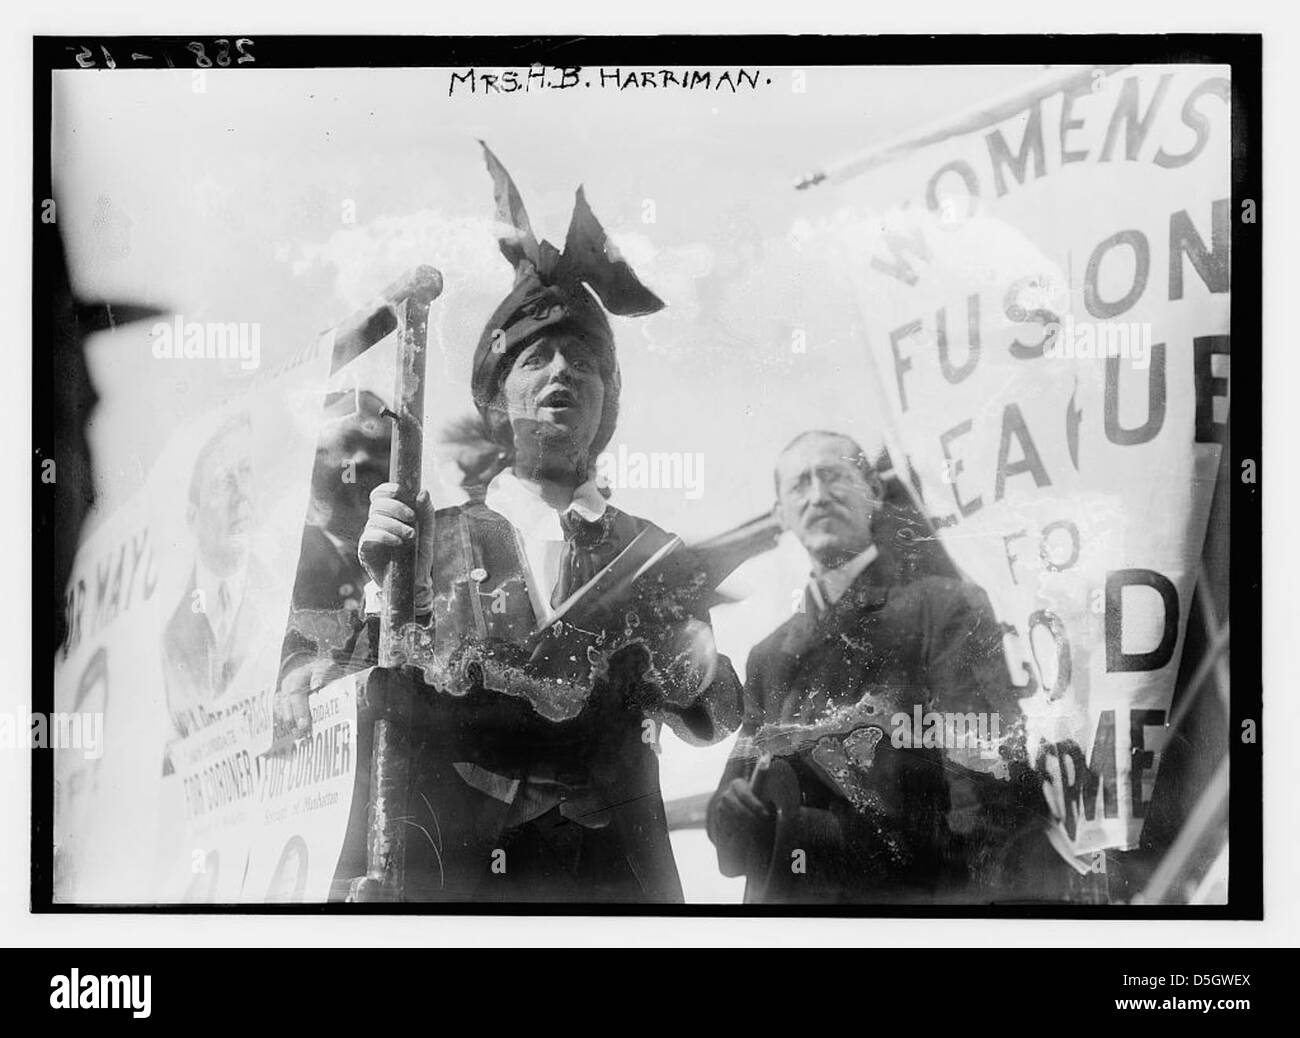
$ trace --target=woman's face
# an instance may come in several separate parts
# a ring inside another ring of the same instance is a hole
[[[558,332],[534,340],[519,352],[502,384],[502,394],[518,448],[521,435],[532,437],[542,445],[551,445],[585,453],[591,446],[599,428],[604,404],[605,388],[596,349],[582,338],[571,333]]]

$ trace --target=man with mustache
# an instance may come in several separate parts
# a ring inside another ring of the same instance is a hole
[[[672,541],[661,529],[608,503],[594,482],[595,460],[613,435],[622,385],[607,311],[626,316],[652,313],[664,305],[616,254],[580,190],[563,252],[535,239],[515,186],[496,158],[483,148],[496,189],[502,251],[515,267],[515,287],[488,322],[472,359],[471,394],[498,457],[466,504],[434,512],[427,491],[410,508],[396,499],[396,483],[376,488],[358,555],[377,586],[397,545],[417,542],[416,616],[431,627],[433,658],[416,701],[414,771],[409,801],[412,825],[429,836],[408,839],[404,896],[410,900],[452,900],[669,902],[682,900],[658,781],[657,737],[663,723],[696,745],[720,740],[739,723],[740,687],[730,663],[716,652],[706,610],[647,610],[631,599],[604,609],[600,623],[552,623],[624,551],[648,562]],[[559,633],[537,641],[539,629]]]
[[[919,743],[900,748],[892,739],[896,719],[915,710],[996,714],[1002,730],[1013,728],[1019,711],[1002,652],[1001,632],[982,590],[943,576],[911,576],[889,545],[876,545],[872,530],[883,499],[882,482],[855,441],[836,432],[812,431],[795,438],[778,458],[775,474],[778,519],[807,550],[812,569],[801,610],[751,651],[747,667],[744,725],[707,816],[723,874],[749,877],[746,900],[791,903],[924,903],[972,895],[971,880],[989,879],[1006,817],[992,817],[1006,807],[1002,796],[983,802],[999,780],[990,775],[999,761]]]

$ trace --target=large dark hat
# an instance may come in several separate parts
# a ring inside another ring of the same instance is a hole
[[[495,439],[508,446],[512,438],[507,417],[493,407],[500,384],[519,351],[542,330],[557,327],[581,336],[596,349],[606,388],[604,406],[592,452],[597,453],[610,441],[617,417],[620,379],[612,332],[605,311],[622,316],[641,316],[663,309],[664,303],[642,284],[606,234],[587,203],[582,187],[578,188],[563,253],[547,241],[537,242],[520,196],[512,178],[486,144],[480,140],[494,187],[501,252],[515,269],[515,286],[490,317],[474,353],[471,383],[474,402]]]

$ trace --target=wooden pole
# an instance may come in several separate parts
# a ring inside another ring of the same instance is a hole
[[[421,480],[428,310],[443,288],[440,274],[433,267],[420,267],[411,285],[411,293],[397,305],[398,335],[397,370],[393,413],[394,423],[389,480],[398,484],[397,499],[414,510]],[[402,626],[415,620],[414,601],[416,578],[416,544],[415,540],[397,547],[385,576],[379,664],[386,667],[397,665],[401,656],[394,652],[394,640],[399,638]]]
[[[416,549],[418,538],[398,548],[385,573],[379,647],[379,666],[369,677],[366,697],[374,718],[367,825],[367,874],[352,881],[350,901],[401,901],[404,893],[406,835],[411,767],[410,712],[412,693],[410,677],[401,670],[402,656],[396,649],[403,626],[415,621]],[[413,509],[421,485],[428,308],[442,291],[442,277],[433,267],[422,266],[401,281],[405,297],[394,302],[399,334],[390,475],[399,487],[397,498]]]

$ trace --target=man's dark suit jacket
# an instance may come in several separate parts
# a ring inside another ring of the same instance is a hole
[[[353,551],[344,555],[318,526],[308,524],[304,529],[293,591],[289,620],[281,652],[281,679],[297,668],[321,660],[333,660],[337,665],[336,671],[321,675],[320,685],[347,671],[353,658],[358,637],[364,625],[364,586],[368,579]]]
[[[647,716],[660,718],[684,738],[700,744],[718,741],[734,730],[740,719],[741,686],[728,659],[719,657],[716,675],[701,695],[694,688],[666,689],[671,700],[647,712],[627,687],[614,687],[615,675],[596,682],[587,706],[572,720],[557,722],[544,717],[524,698],[485,688],[479,676],[456,696],[422,683],[414,720],[417,744],[410,807],[411,823],[430,834],[427,840],[417,832],[407,843],[406,895],[409,900],[473,900],[493,896],[492,854],[502,844],[511,805],[471,786],[462,774],[465,764],[511,781],[543,773],[591,785],[596,791],[584,810],[609,815],[608,826],[635,881],[626,899],[656,902],[682,901],[683,895],[669,840],[654,739],[647,737]],[[537,625],[524,577],[527,569],[511,522],[478,500],[436,513],[432,621],[435,645],[446,652],[461,646],[511,647],[522,644]],[[605,513],[607,554],[615,553],[645,530],[659,544],[669,539],[662,529],[610,506]],[[526,670],[532,675],[567,682],[591,668],[586,655],[580,650],[553,653],[527,661]],[[370,627],[357,646],[373,663]]]
[[[717,828],[717,797],[735,777],[747,777],[762,746],[763,725],[812,725],[832,710],[862,701],[872,720],[879,718],[879,733],[849,744],[850,768],[835,779],[836,765],[846,763],[843,739],[818,740],[784,756],[798,778],[800,806],[779,826],[764,900],[783,902],[927,902],[960,896],[1008,823],[1006,816],[990,820],[980,797],[1003,801],[995,810],[1005,816],[1005,783],[957,768],[940,750],[891,746],[892,717],[920,706],[922,711],[998,713],[1003,731],[1021,716],[1003,656],[1001,631],[983,592],[974,585],[935,575],[891,587],[879,559],[870,565],[825,616],[798,613],[751,650],[747,671],[744,720],[740,738],[708,811],[708,827],[725,874],[755,873]],[[793,851],[802,849],[804,873],[791,870]]]
[[[167,702],[177,736],[190,736],[205,724],[204,713],[225,691],[230,682],[255,652],[265,631],[261,600],[270,581],[270,574],[255,557],[246,564],[245,592],[235,617],[229,638],[227,655],[218,659],[212,625],[202,609],[195,610],[194,592],[197,586],[197,571],[192,569],[185,591],[164,628],[161,645],[162,671]]]

